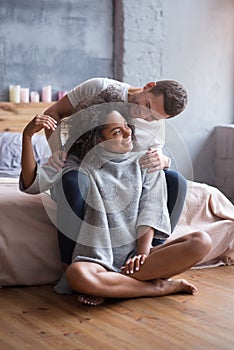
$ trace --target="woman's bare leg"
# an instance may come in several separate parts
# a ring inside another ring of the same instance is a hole
[[[152,252],[147,258],[139,271],[127,276],[123,274],[107,271],[105,268],[98,264],[86,262],[76,262],[69,266],[67,272],[67,278],[71,288],[80,293],[96,296],[111,298],[130,298],[146,296],[161,296],[181,292],[186,292],[192,294],[196,291],[196,287],[184,280],[166,280],[169,278],[186,270],[201,260],[208,252],[211,246],[210,238],[206,233],[196,232],[179,238],[158,247],[152,248]]]
[[[200,261],[207,255],[211,248],[211,238],[206,232],[194,232],[171,241],[162,245],[152,248],[150,255],[146,259],[140,270],[130,275],[133,276],[132,277],[142,281],[160,278],[166,279],[179,274],[190,268]]]
[[[159,279],[155,281],[139,281],[131,277],[119,273],[108,271],[99,264],[87,262],[75,262],[68,267],[67,274],[67,278],[71,287],[79,293],[84,293],[82,294],[111,298],[131,298],[147,296],[151,297],[160,296],[182,292],[192,294],[196,292],[196,287],[184,280],[163,280]]]

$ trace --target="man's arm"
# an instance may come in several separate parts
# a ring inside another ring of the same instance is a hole
[[[81,102],[81,104],[87,99],[91,101],[93,100],[102,92],[105,78],[93,78],[88,80],[87,80],[77,86],[68,92],[68,94],[48,108],[43,114],[48,115],[55,119],[59,124],[62,119],[70,116],[75,113],[77,107]],[[61,141],[57,139],[50,136],[53,134],[50,130],[46,130],[46,136],[49,141],[51,148],[53,152],[61,149]]]
[[[62,99],[61,99],[50,106],[48,109],[44,111],[44,115],[47,115],[51,117],[55,120],[57,121],[58,125],[62,119],[71,115],[74,113],[74,109],[66,94]],[[51,135],[52,135],[53,131],[49,129],[45,129],[45,133],[48,140]]]

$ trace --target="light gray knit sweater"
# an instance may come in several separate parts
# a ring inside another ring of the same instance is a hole
[[[73,261],[84,261],[95,262],[100,264],[109,270],[118,271],[125,263],[129,257],[135,255],[136,251],[137,230],[139,226],[149,226],[164,233],[167,238],[170,234],[170,223],[167,205],[167,193],[165,176],[163,171],[159,171],[152,173],[148,173],[140,168],[138,160],[142,153],[130,152],[126,154],[118,154],[107,151],[100,147],[89,154],[88,158],[84,160],[79,170],[85,172],[89,178],[90,184],[86,200],[86,207],[84,219],[80,227],[77,242],[73,255]]]
[[[169,216],[167,206],[167,191],[164,171],[149,173],[141,168],[138,161],[143,154],[142,152],[131,152],[124,154],[111,153],[98,145],[89,153],[80,166],[71,159],[65,171],[77,169],[81,173],[87,175],[89,180],[89,190],[86,199],[86,204],[84,220],[74,217],[74,213],[70,209],[71,217],[66,219],[75,221],[78,235],[77,241],[73,255],[73,261],[87,261],[99,263],[109,270],[118,271],[125,263],[127,259],[136,253],[137,230],[139,226],[146,225],[165,234],[165,238],[169,236],[171,232]],[[47,165],[38,166],[36,178],[33,184],[25,190],[20,179],[20,189],[25,192],[33,194],[47,190],[60,180],[62,173]],[[77,238],[76,233],[71,234]]]

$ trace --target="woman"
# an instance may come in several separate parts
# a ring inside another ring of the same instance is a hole
[[[79,300],[92,305],[96,305],[102,302],[104,298],[132,298],[146,296],[160,296],[180,292],[195,293],[197,288],[183,279],[171,280],[171,277],[185,271],[200,261],[209,252],[211,245],[209,236],[202,232],[195,232],[159,246],[152,248],[151,244],[154,236],[169,235],[170,231],[168,215],[166,208],[166,193],[164,172],[150,173],[141,169],[138,163],[139,153],[133,151],[134,131],[123,116],[117,111],[107,113],[104,126],[96,126],[79,138],[69,152],[75,156],[75,162],[78,163],[79,173],[86,175],[90,183],[89,192],[86,196],[86,205],[84,219],[80,223],[77,241],[73,255],[73,261],[66,271],[67,279],[71,288],[76,292],[91,296],[91,298],[79,296]],[[41,128],[55,129],[56,123],[51,117],[39,116],[31,121],[25,129],[23,135],[22,170],[22,180],[25,188],[35,183],[36,171],[36,165],[30,150],[31,136]],[[29,170],[26,155],[34,166]],[[115,198],[111,193],[114,186],[114,190]],[[76,154],[76,146],[80,152]],[[135,186],[129,187],[132,182]]]

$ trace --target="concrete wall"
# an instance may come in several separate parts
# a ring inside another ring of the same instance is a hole
[[[70,89],[79,83],[91,77],[98,76],[113,76],[113,6],[111,0],[32,0],[0,0],[0,101],[8,101],[8,85],[13,84],[19,84],[32,90],[38,90],[49,84],[53,86],[53,91]]]
[[[233,43],[234,23],[234,0],[228,0],[147,0],[143,1],[137,0],[123,1],[124,35],[123,79],[133,85],[143,85],[149,80],[174,79],[183,83],[189,92],[189,104],[185,112],[167,123],[168,133],[168,151],[172,152],[177,168],[186,176],[191,179],[212,184],[214,183],[214,127],[221,123],[234,123],[234,47]]]
[[[173,159],[173,164],[188,178],[213,184],[214,180],[214,129],[216,125],[233,122],[234,106],[234,47],[233,43],[234,23],[234,0],[97,0],[65,0],[0,0],[0,100],[8,100],[8,85],[13,84],[20,84],[34,90],[40,89],[44,85],[51,84],[54,90],[69,89],[87,78],[97,76],[114,76],[136,86],[140,86],[151,80],[174,79],[181,81],[189,91],[189,104],[185,112],[173,120],[166,122],[167,128],[166,138],[167,146],[166,150]],[[113,70],[113,3],[115,10],[115,48],[114,52],[115,70]]]
[[[136,0],[125,0],[123,3],[123,15],[124,19],[123,42],[124,49],[123,62],[123,79],[130,82],[134,85],[139,86],[152,79],[152,77],[160,77],[162,74],[162,62],[164,34],[164,21],[162,7],[162,0],[148,0],[144,1]]]
[[[224,125],[220,125],[215,128],[215,159],[214,166],[215,172],[214,185],[218,188],[234,203],[234,124],[229,125],[225,124]]]

